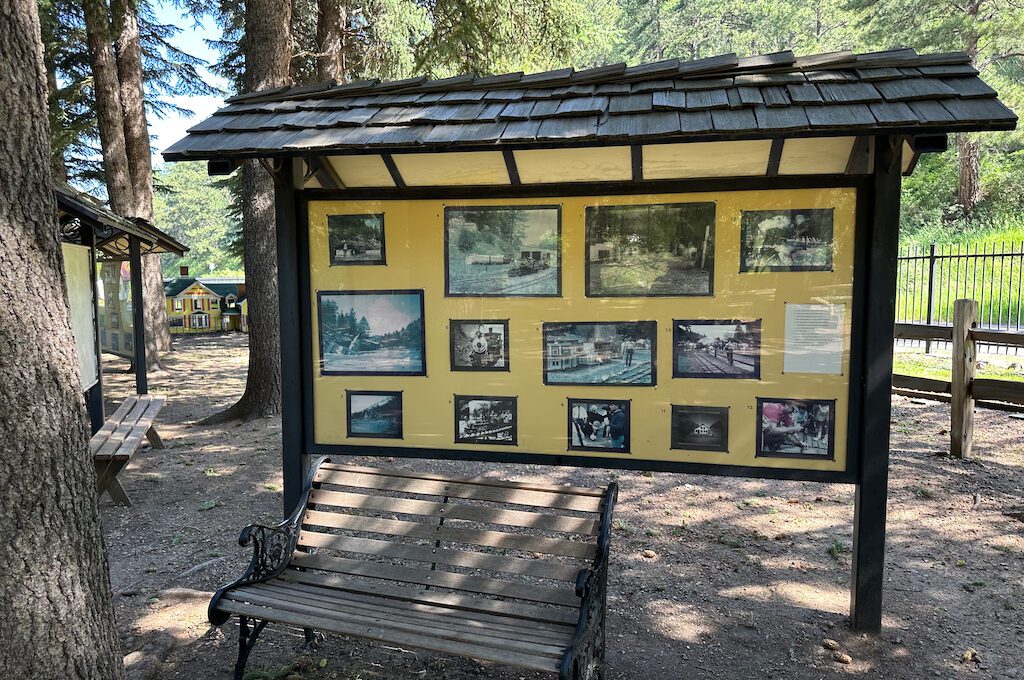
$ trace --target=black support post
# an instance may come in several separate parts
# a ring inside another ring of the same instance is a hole
[[[129,251],[131,283],[134,359],[136,391],[140,395],[148,393],[148,383],[145,336],[141,244],[139,239],[133,236],[129,236]]]
[[[866,318],[862,351],[865,358],[863,385],[863,413],[859,455],[860,463],[855,503],[851,604],[851,623],[854,631],[877,632],[881,629],[886,519],[893,344],[901,179],[899,138],[880,136],[875,139],[875,148],[868,227],[870,231],[868,268],[866,275]]]
[[[94,346],[97,369],[97,382],[85,392],[85,399],[90,421],[91,434],[95,434],[105,422],[103,392],[102,352],[99,331],[99,306],[97,281],[95,232],[91,226],[80,220],[79,230],[82,244],[89,247],[90,257],[90,282],[92,294]]]
[[[299,309],[310,302],[300,298],[300,273],[296,218],[296,199],[292,163],[291,159],[285,159],[281,168],[276,171],[275,198],[280,326],[282,405],[282,465],[284,490],[283,494],[284,516],[289,516],[300,499],[305,473],[302,343]]]

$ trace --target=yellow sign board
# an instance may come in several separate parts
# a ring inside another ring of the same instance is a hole
[[[602,196],[452,200],[310,200],[308,208],[314,443],[318,446],[373,447],[383,453],[411,448],[449,457],[485,453],[605,459],[612,468],[627,460],[839,472],[846,470],[857,191],[844,188]]]

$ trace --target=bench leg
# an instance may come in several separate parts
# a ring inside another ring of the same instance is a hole
[[[103,462],[95,462],[97,477],[97,495],[101,499],[104,493],[109,493],[114,503],[123,506],[131,506],[130,499],[124,490],[118,478],[118,474],[126,466],[127,461],[110,460]]]
[[[324,635],[312,628],[304,628],[303,631],[305,640],[304,649],[309,650],[316,650],[324,640]]]
[[[257,638],[267,624],[266,620],[255,621],[255,624],[251,630],[249,624],[250,617],[239,615],[239,650],[237,659],[234,670],[234,680],[242,680],[247,662],[248,657],[255,643]]]
[[[146,432],[146,437],[153,449],[164,449],[165,447],[159,435],[152,425]]]

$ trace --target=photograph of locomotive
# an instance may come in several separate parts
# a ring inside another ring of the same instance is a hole
[[[482,206],[478,207],[450,207],[445,209],[446,296],[557,296],[561,295],[560,226],[560,208],[556,206]]]
[[[692,203],[587,207],[586,213],[586,243],[587,247],[586,294],[592,297],[639,296],[703,296],[712,294],[714,262],[715,204],[710,202]]]
[[[465,396],[455,395],[455,443],[495,444],[515,445],[517,438],[517,397]]]
[[[630,321],[626,322],[560,322],[543,324],[544,384],[550,384],[655,386],[656,382],[656,321]]]
[[[347,433],[349,437],[390,438],[401,439],[403,416],[401,392],[378,391],[360,391],[346,390],[347,422]]]
[[[832,271],[833,233],[833,209],[742,211],[741,216],[741,272]]]
[[[317,295],[321,369],[321,375],[426,375],[423,290],[376,290],[371,291],[319,291]]]
[[[450,320],[451,371],[509,371],[509,352],[508,319],[504,320]]]
[[[328,225],[329,261],[331,266],[358,265],[385,265],[384,234],[384,214],[362,214],[360,215],[329,215],[327,219]]]
[[[673,378],[739,378],[756,379],[760,377],[761,319],[751,321],[690,319],[673,321]]]

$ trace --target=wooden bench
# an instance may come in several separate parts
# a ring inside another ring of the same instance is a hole
[[[93,456],[97,475],[97,489],[99,497],[108,492],[116,504],[130,506],[131,502],[117,476],[142,444],[143,438],[147,439],[154,449],[164,449],[163,444],[153,424],[165,401],[165,396],[145,394],[128,396],[90,441],[90,450]]]
[[[489,478],[462,478],[335,464],[323,458],[312,466],[299,506],[287,520],[273,527],[252,525],[241,531],[239,545],[253,545],[253,558],[242,577],[217,591],[208,608],[209,621],[219,627],[236,614],[239,618],[239,650],[234,677],[241,680],[249,653],[265,625],[272,621],[304,628],[307,643],[316,641],[316,631],[326,631],[558,674],[565,680],[600,676],[604,653],[606,585],[612,515],[618,487],[598,489],[503,481]]]

